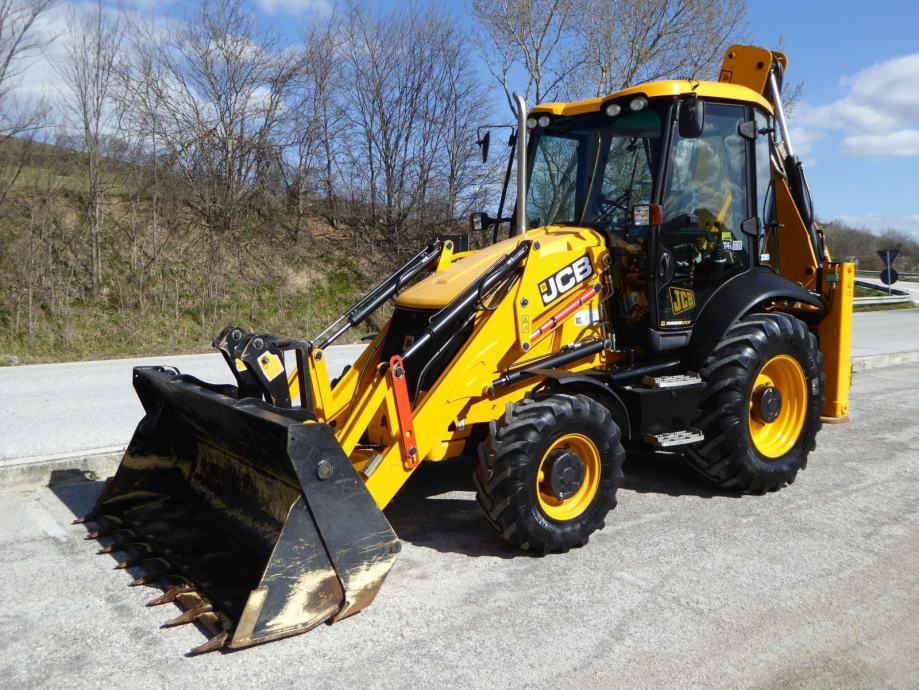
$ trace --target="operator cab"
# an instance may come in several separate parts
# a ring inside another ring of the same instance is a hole
[[[610,250],[615,291],[610,315],[616,330],[658,351],[684,347],[689,341],[692,328],[713,294],[732,278],[770,261],[760,229],[773,221],[771,186],[770,138],[761,134],[769,130],[770,106],[762,99],[762,107],[749,105],[753,93],[747,88],[703,82],[677,81],[643,85],[605,100],[536,106],[527,122],[529,131],[526,212],[529,226],[564,225],[590,227],[605,235]],[[723,97],[738,88],[737,103]],[[715,91],[721,98],[706,95]]]

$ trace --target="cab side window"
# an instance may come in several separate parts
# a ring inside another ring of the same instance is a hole
[[[692,308],[682,308],[686,300],[671,309],[671,301],[661,296],[662,316],[666,326],[679,321],[689,324],[712,290],[733,274],[749,267],[749,242],[741,230],[741,224],[750,216],[748,190],[748,143],[738,132],[738,127],[746,118],[745,107],[707,102],[703,133],[698,138],[682,139],[674,127],[668,177],[664,184],[663,217],[660,239],[661,245],[672,253],[674,270],[670,285],[679,292],[692,293]]]

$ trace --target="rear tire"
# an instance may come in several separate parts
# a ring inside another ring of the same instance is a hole
[[[701,376],[707,385],[696,424],[705,433],[705,440],[687,448],[686,455],[690,465],[707,480],[719,487],[758,494],[779,489],[795,480],[797,472],[806,466],[808,454],[816,448],[816,436],[822,425],[820,417],[824,398],[824,376],[821,356],[815,337],[799,319],[784,313],[759,313],[747,316],[730,327],[702,367]],[[772,395],[772,405],[763,397]]]
[[[621,443],[621,433],[607,409],[596,401],[583,395],[556,394],[539,400],[527,399],[509,408],[504,418],[492,426],[492,434],[479,448],[479,463],[474,474],[478,501],[490,525],[508,541],[523,549],[542,554],[562,552],[586,544],[593,532],[603,527],[606,514],[616,506],[616,492],[623,478],[622,468],[625,452]],[[565,477],[576,477],[571,483],[565,484]]]

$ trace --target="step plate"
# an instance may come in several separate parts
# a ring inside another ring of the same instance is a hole
[[[689,373],[687,374],[681,374],[661,376],[654,377],[649,375],[644,377],[642,382],[645,386],[653,388],[674,388],[699,384],[703,381],[696,373]]]
[[[700,429],[691,428],[667,432],[645,436],[645,440],[651,445],[657,448],[665,448],[685,445],[698,442],[704,440],[704,435]]]

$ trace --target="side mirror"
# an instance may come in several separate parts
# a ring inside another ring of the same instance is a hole
[[[476,232],[480,232],[491,226],[495,222],[486,212],[474,212],[469,214],[469,228],[470,234]]]
[[[481,150],[482,164],[486,163],[488,158],[490,144],[491,132],[490,130],[487,130],[480,140],[476,141]]]
[[[681,138],[690,139],[699,137],[703,133],[704,119],[704,101],[698,99],[697,95],[693,94],[681,102],[679,111],[678,128]]]

